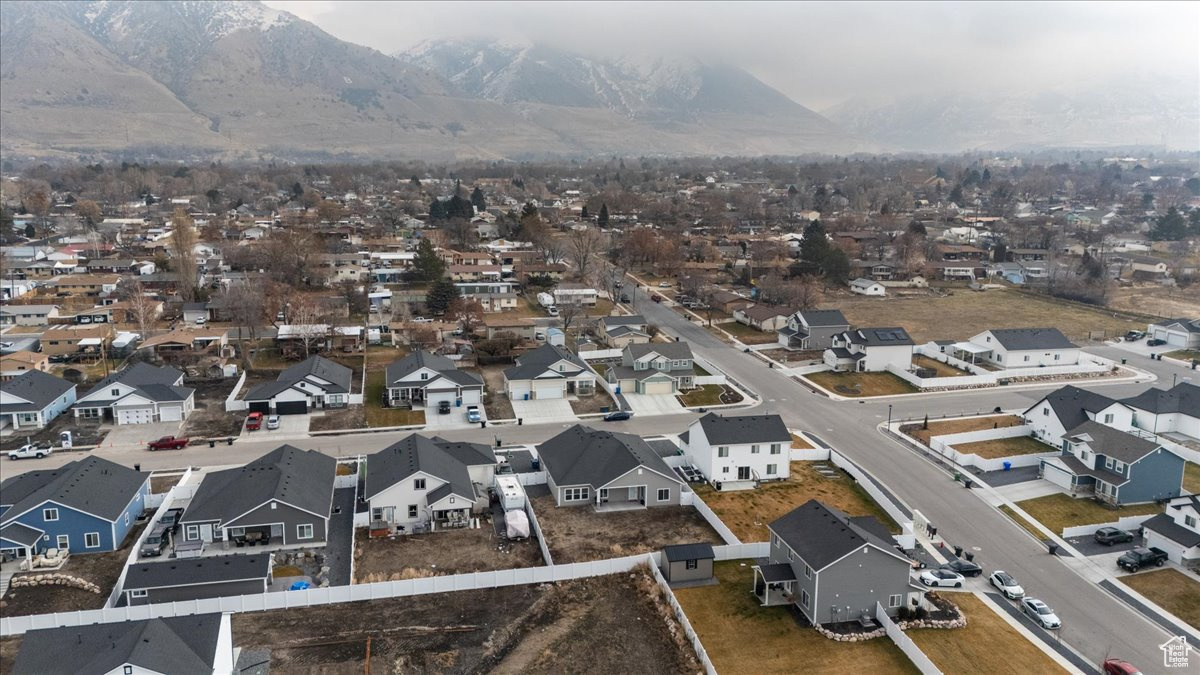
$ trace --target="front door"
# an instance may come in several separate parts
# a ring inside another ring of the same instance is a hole
[[[213,524],[201,524],[199,530],[200,540],[206,542],[213,542]]]
[[[738,467],[737,474],[738,480],[750,480],[751,472],[750,467]]]

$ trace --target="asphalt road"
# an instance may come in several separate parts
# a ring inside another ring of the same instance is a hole
[[[882,480],[909,508],[921,511],[948,541],[972,551],[988,572],[1001,568],[1015,575],[1030,593],[1048,602],[1065,622],[1060,638],[1096,665],[1105,658],[1119,656],[1152,673],[1162,658],[1157,646],[1169,637],[1167,633],[1068,567],[1060,558],[1049,556],[1042,545],[971,492],[961,487],[942,469],[880,433],[877,427],[891,413],[894,419],[958,414],[1026,407],[1060,385],[1032,388],[959,392],[864,402],[834,401],[810,391],[753,356],[739,352],[670,309],[651,301],[630,282],[624,290],[636,293],[636,308],[652,324],[689,342],[695,352],[762,396],[754,411],[779,413],[790,427],[812,431]],[[273,449],[282,441],[246,439],[229,446],[195,447],[180,451],[150,453],[140,449],[105,448],[97,453],[128,466],[138,462],[143,470],[244,463]],[[291,440],[292,444],[342,457],[376,451],[412,432],[388,432]],[[440,434],[450,439],[509,444],[543,441],[570,425],[560,423],[447,431]],[[596,426],[646,435],[679,432],[699,415],[690,413],[665,417],[639,418],[617,423],[588,422]],[[1190,374],[1183,368],[1104,346],[1088,350],[1112,358],[1128,358],[1131,365],[1153,373],[1169,384],[1172,374]],[[60,465],[79,455],[64,454],[3,465],[6,473]],[[1118,398],[1140,393],[1150,384],[1097,385],[1106,394]]]

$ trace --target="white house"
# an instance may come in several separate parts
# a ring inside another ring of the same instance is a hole
[[[1186,382],[1182,382],[1169,389],[1149,389],[1141,394],[1121,401],[1133,410],[1133,417],[1131,426],[1155,434],[1175,434],[1200,440],[1200,386]]]
[[[789,477],[791,434],[779,415],[752,415],[723,417],[711,412],[692,423],[681,437],[687,454],[695,467],[719,490],[732,490],[752,488],[764,481],[783,480]]]
[[[954,346],[961,360],[975,362],[982,361],[1003,368],[1025,368],[1047,366],[1078,365],[1082,350],[1071,342],[1057,328],[1020,328],[1015,329],[994,329],[985,331],[973,337],[966,343],[959,343]]]
[[[911,366],[914,342],[905,330],[899,327],[884,327],[882,328],[861,328],[836,334],[831,338],[831,347],[823,352],[824,363],[837,371],[868,372],[881,372],[887,370],[888,365],[907,371]]]
[[[593,395],[595,388],[595,373],[577,356],[559,345],[546,344],[517,358],[515,366],[504,372],[506,394],[513,400],[548,399],[559,399],[574,395]]]
[[[1147,546],[1158,548],[1166,552],[1171,561],[1182,566],[1195,569],[1200,565],[1200,495],[1185,495],[1167,501],[1165,511],[1142,523],[1145,533]]]
[[[471,514],[481,511],[488,503],[487,488],[493,482],[496,458],[489,445],[463,442],[452,442],[436,437],[431,439],[414,434],[367,457],[367,470],[364,497],[369,503],[373,529],[385,527],[403,532],[443,529],[469,526]]]
[[[584,306],[593,306],[597,303],[598,293],[595,288],[583,284],[575,283],[561,283],[553,291],[553,295],[556,305],[574,304]]]
[[[74,404],[74,414],[77,419],[89,419],[101,421],[111,421],[117,424],[139,424],[156,422],[183,421],[194,408],[194,389],[182,387],[184,372],[166,366],[156,367],[143,362],[139,362],[102,380]]]
[[[1190,349],[1195,350],[1200,349],[1200,319],[1193,319],[1179,318],[1177,319],[1169,319],[1148,325],[1147,333],[1150,338],[1163,340],[1170,346],[1182,349]]]
[[[482,401],[483,381],[478,375],[459,370],[454,362],[446,357],[418,350],[386,367],[386,401],[389,406],[404,404],[422,404],[434,408],[444,400],[454,406],[480,405]]]
[[[1063,438],[1067,431],[1076,428],[1085,421],[1093,421],[1122,430],[1132,429],[1134,411],[1128,405],[1095,392],[1068,385],[1048,394],[1024,411],[1023,417],[1032,428],[1034,437],[1057,448],[1061,448]]]
[[[307,414],[311,408],[340,408],[349,404],[353,377],[353,372],[350,368],[319,356],[312,357],[281,372],[276,380],[258,385],[246,393],[245,400],[250,411],[266,414]]]
[[[849,285],[851,293],[867,296],[874,296],[881,297],[886,295],[886,288],[879,282],[871,279],[861,278],[852,280]]]
[[[10,428],[18,430],[43,428],[76,401],[75,385],[62,379],[39,370],[29,370],[16,378],[0,383],[0,428]]]

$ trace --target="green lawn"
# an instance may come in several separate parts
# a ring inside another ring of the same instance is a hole
[[[371,427],[387,427],[425,424],[425,415],[423,410],[407,410],[388,408],[383,405],[386,380],[383,369],[370,372],[367,376],[364,398],[364,406],[367,425]]]
[[[1163,355],[1165,356],[1186,361],[1190,361],[1193,359],[1200,359],[1200,351],[1194,350],[1175,350],[1177,351],[1168,352]]]
[[[1200,582],[1174,569],[1163,569],[1123,577],[1119,580],[1148,598],[1173,614],[1181,620],[1195,628],[1200,629]]]
[[[958,452],[966,454],[975,454],[984,459],[992,459],[1024,455],[1055,452],[1057,448],[1041,442],[1029,436],[991,440],[959,444],[953,446]]]
[[[1200,464],[1188,462],[1185,467],[1185,472],[1183,486],[1186,491],[1192,494],[1200,494]]]
[[[1075,526],[1116,522],[1120,517],[1127,516],[1156,514],[1162,511],[1162,507],[1153,503],[1127,506],[1116,509],[1110,508],[1088,498],[1076,499],[1064,494],[1054,494],[1015,503],[1020,508],[1054,532],[1061,533],[1064,528]]]
[[[916,387],[894,375],[886,372],[876,373],[841,373],[829,371],[824,371],[801,376],[816,384],[839,395],[853,397],[867,397],[914,393],[920,392]]]
[[[721,394],[724,388],[720,385],[704,385],[680,395],[679,397],[685,407],[708,406],[721,404]]]

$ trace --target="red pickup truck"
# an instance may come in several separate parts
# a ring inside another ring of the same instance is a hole
[[[179,449],[186,447],[189,443],[189,439],[185,437],[181,438],[172,436],[166,436],[148,443],[148,450],[156,450]]]
[[[247,417],[245,427],[248,430],[252,431],[261,429],[264,417],[261,412],[251,412]]]

